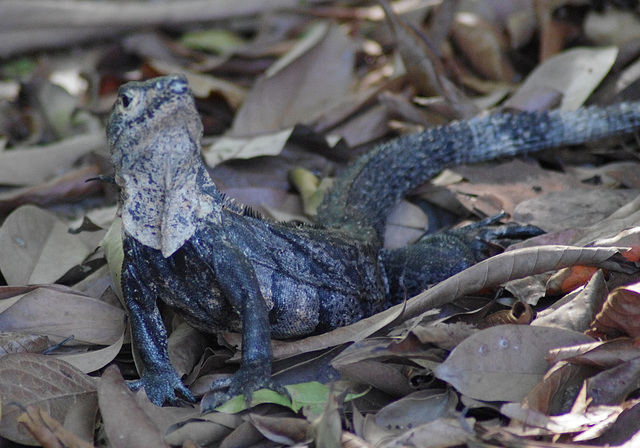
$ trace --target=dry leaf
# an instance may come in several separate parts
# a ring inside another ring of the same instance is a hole
[[[599,342],[563,349],[553,350],[548,358],[549,362],[553,363],[561,361],[565,361],[576,364],[606,368],[614,367],[631,360],[640,357],[640,340],[627,338],[620,338],[609,341]]]
[[[269,68],[267,72],[255,81],[244,102],[235,117],[232,129],[233,136],[244,136],[268,133],[292,126],[299,123],[308,123],[335,104],[342,102],[349,93],[353,79],[354,51],[352,42],[338,26],[330,26],[326,21],[313,26],[306,35],[290,52]]]
[[[396,15],[386,1],[379,1],[385,11],[386,17],[392,28],[396,38],[398,50],[403,60],[408,76],[419,92],[430,96],[437,95],[443,96],[446,100],[456,118],[468,118],[477,114],[479,110],[456,85],[445,76],[444,68],[439,56],[427,42],[420,32],[400,17]]]
[[[376,446],[383,448],[389,448],[401,446],[419,446],[422,448],[438,448],[464,445],[472,437],[469,429],[474,427],[475,419],[471,418],[442,418],[407,431],[402,435],[384,442]]]
[[[48,337],[44,335],[34,334],[19,332],[0,332],[0,356],[13,353],[40,353],[49,348],[52,344]]]
[[[309,429],[309,423],[305,420],[300,418],[278,417],[263,416],[258,414],[250,414],[250,421],[259,432],[266,438],[279,444],[290,445],[294,445],[297,443],[301,443],[308,439],[307,433]]]
[[[635,284],[627,287],[620,287],[611,292],[607,298],[602,310],[595,318],[591,326],[592,328],[590,332],[595,337],[603,337],[622,332],[632,337],[640,336],[640,284]]]
[[[399,433],[426,423],[455,415],[455,410],[459,400],[456,393],[450,389],[427,389],[410,394],[385,406],[376,413],[375,418],[375,423],[380,427]]]
[[[592,399],[591,405],[614,405],[621,404],[629,394],[640,388],[640,356],[636,358],[602,372],[592,377],[586,381],[587,397]]]
[[[55,287],[41,287],[21,296],[17,296],[11,300],[12,304],[0,313],[0,331],[16,331],[45,334],[55,340],[60,341],[73,335],[75,339],[68,343],[72,345],[87,344],[110,345],[116,343],[122,336],[125,326],[125,312],[120,309],[99,300],[87,297],[68,288],[59,286]]]
[[[516,205],[513,216],[515,221],[535,225],[549,232],[556,232],[571,228],[584,227],[598,224],[601,220],[607,217],[626,204],[640,195],[639,189],[631,190],[592,188],[583,188],[578,186],[575,178],[571,179],[570,183],[565,181],[565,186],[556,185],[560,188],[556,191],[551,191],[545,178],[541,178],[539,184],[543,186],[545,194],[522,201]],[[637,174],[637,165],[635,169]]]
[[[511,108],[519,110],[532,110],[528,103],[530,98],[549,91],[563,93],[560,109],[565,110],[574,110],[581,106],[609,71],[617,56],[617,47],[604,47],[602,48],[581,48],[568,50],[544,62],[531,72],[519,90],[504,104],[504,108]]]
[[[531,391],[523,400],[523,406],[538,412],[548,415],[554,415],[563,414],[569,412],[573,403],[570,395],[571,391],[578,391],[585,380],[598,371],[594,368],[565,363],[559,365],[555,365]]]
[[[475,14],[465,12],[456,14],[455,23],[452,29],[452,37],[473,68],[484,78],[496,81],[511,82],[514,78],[515,72],[506,56],[508,48],[508,44],[501,31]]]
[[[28,406],[25,412],[18,418],[18,422],[26,427],[33,437],[45,448],[53,447],[68,448],[94,448],[93,444],[81,439],[74,434],[63,427],[61,423],[51,417],[46,411],[39,407],[35,406]]]
[[[468,181],[451,185],[447,187],[456,194],[456,198],[469,210],[480,210],[488,216],[492,216],[505,211],[512,216],[517,205],[524,201],[539,197],[543,193],[559,190],[565,190],[581,186],[579,182],[574,176],[566,174],[543,169],[538,164],[515,159],[503,163],[479,164],[454,167],[452,171],[463,176]],[[524,216],[520,222],[530,224],[528,217]]]
[[[531,325],[546,327],[555,327],[580,332],[586,331],[596,314],[601,309],[607,295],[608,291],[604,276],[602,270],[598,270],[583,290],[574,297],[567,301],[562,300],[554,304],[550,310],[546,310],[533,321]]]
[[[0,358],[0,397],[3,404],[2,415],[0,422],[0,435],[11,440],[21,443],[32,443],[32,439],[17,424],[17,419],[26,407],[30,405],[37,405],[47,412],[55,420],[64,422],[69,411],[76,403],[88,401],[95,411],[97,406],[96,393],[96,381],[66,363],[49,356],[30,354],[12,354]]]
[[[168,447],[158,429],[135,401],[134,396],[128,388],[118,370],[114,365],[106,369],[102,376],[98,390],[98,396],[101,414],[104,421],[105,431],[112,445],[117,448],[125,448],[134,447],[145,448]]]
[[[73,235],[68,232],[69,227],[50,213],[30,205],[26,205],[19,208],[8,217],[0,229],[0,269],[9,285],[18,285],[42,283],[53,283],[74,266],[79,264],[90,254],[94,251],[96,247],[89,247],[79,235]]]
[[[74,169],[49,181],[36,186],[10,190],[9,192],[0,195],[0,216],[9,213],[21,205],[28,204],[43,206],[48,205],[69,202],[78,202],[91,196],[100,193],[103,189],[102,185],[98,182],[87,182],[88,179],[98,177],[102,172],[102,168],[97,164],[91,164],[78,169]]]
[[[494,401],[521,401],[543,377],[549,366],[545,359],[550,349],[593,341],[590,337],[571,331],[552,328],[512,325],[504,325],[483,330],[471,336],[459,344],[451,353],[444,363],[436,368],[435,375],[440,379],[450,383],[463,394],[479,400]]]
[[[92,151],[101,151],[106,153],[106,142],[103,131],[67,139],[51,145],[0,152],[0,184],[20,186],[27,185],[37,185],[53,178],[63,171],[68,169],[76,160]]]

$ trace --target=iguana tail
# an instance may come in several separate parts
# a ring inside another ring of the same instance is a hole
[[[575,111],[558,111],[509,114],[505,113],[487,115],[405,136],[376,147],[359,159],[337,179],[336,183],[326,196],[318,212],[318,220],[321,225],[340,228],[359,234],[374,230],[381,239],[389,209],[409,191],[432,178],[447,166],[484,161],[500,157],[529,153],[544,149],[567,145],[573,145],[635,132],[640,129],[640,102],[616,104],[605,108],[597,107],[582,108]]]

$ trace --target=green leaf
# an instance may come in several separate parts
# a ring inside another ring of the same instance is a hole
[[[214,53],[223,54],[229,53],[246,42],[236,34],[227,30],[217,29],[207,31],[191,32],[185,33],[180,40],[183,45],[190,48]]]
[[[281,395],[274,391],[266,389],[262,389],[254,392],[252,396],[251,407],[261,404],[268,403],[281,405],[289,408],[296,412],[305,407],[310,407],[315,414],[321,414],[329,397],[330,392],[330,388],[318,382],[310,382],[285,386],[291,397],[291,402],[287,396]],[[217,411],[228,413],[237,413],[247,409],[244,396],[237,396],[215,409]],[[358,394],[347,394],[345,401],[349,401],[362,396],[368,392],[368,389],[363,392]]]

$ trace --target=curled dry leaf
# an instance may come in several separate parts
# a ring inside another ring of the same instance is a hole
[[[591,326],[590,334],[595,337],[605,337],[625,333],[634,338],[640,336],[640,284],[635,284],[630,286],[617,288],[609,294],[601,312],[597,314]]]
[[[420,33],[420,32],[400,17],[394,13],[392,9],[386,1],[379,1],[385,11],[386,17],[393,30],[396,38],[398,51],[402,58],[410,79],[419,92],[426,95],[441,95],[446,99],[451,111],[456,118],[467,118],[476,115],[479,111],[473,102],[451,81],[445,75],[444,68],[439,56]]]
[[[27,406],[34,405],[41,407],[55,420],[63,422],[71,409],[80,404],[88,404],[89,409],[97,410],[96,389],[96,383],[94,379],[77,370],[67,363],[48,356],[32,354],[12,354],[0,358],[0,397],[3,404],[2,415],[0,422],[0,435],[15,442],[32,444],[34,439],[18,426],[17,420]]]
[[[18,418],[18,422],[25,427],[34,438],[44,447],[55,447],[62,446],[72,448],[92,448],[95,446],[80,438],[68,430],[64,428],[60,422],[54,419],[43,409],[37,406],[29,406],[23,414]]]
[[[596,314],[602,307],[602,305],[607,295],[608,291],[604,276],[602,270],[598,270],[583,290],[573,296],[568,301],[564,299],[553,305],[550,310],[533,321],[532,325],[562,328],[575,331],[582,332],[586,331]]]
[[[594,366],[602,368],[611,368],[636,358],[640,356],[640,339],[618,338],[610,341],[601,341],[576,347],[556,350],[552,350],[548,359],[549,363],[555,363],[561,361],[566,361],[573,364],[581,365]]]
[[[266,438],[279,444],[290,445],[294,445],[297,443],[301,443],[308,439],[307,433],[310,425],[306,420],[300,418],[280,417],[263,416],[258,414],[250,414],[250,421],[259,432]]]
[[[490,80],[506,82],[511,82],[516,74],[506,56],[508,47],[508,43],[499,29],[487,21],[476,15],[468,12],[461,12],[456,15],[455,22],[452,28],[452,36],[455,41],[469,62],[480,75]]]

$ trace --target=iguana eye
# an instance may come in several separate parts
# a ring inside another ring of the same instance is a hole
[[[121,102],[124,109],[129,109],[133,101],[133,97],[130,93],[123,92],[121,95]]]

